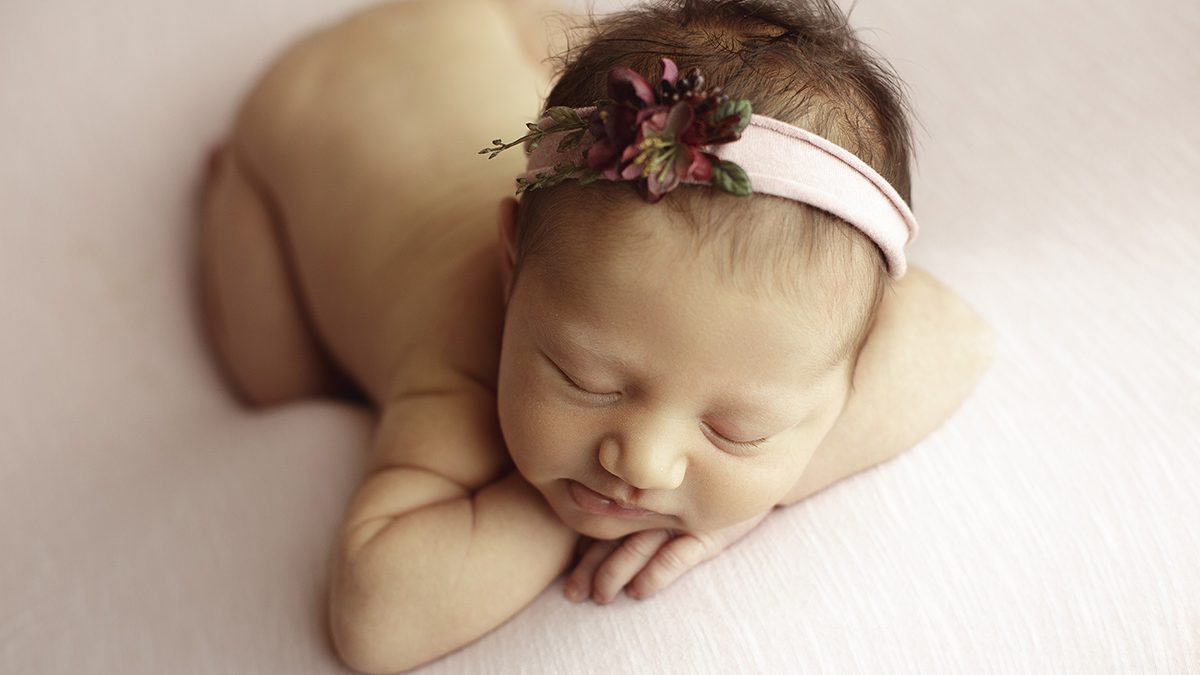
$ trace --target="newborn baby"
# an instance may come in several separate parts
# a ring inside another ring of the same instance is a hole
[[[830,2],[660,2],[594,21],[555,77],[540,64],[549,51],[540,6],[493,0],[409,0],[371,8],[305,37],[272,62],[240,107],[229,136],[214,156],[202,217],[202,273],[208,337],[236,393],[253,406],[324,396],[363,400],[379,414],[366,477],[348,507],[333,559],[329,622],[338,653],[352,668],[386,673],[419,665],[480,637],[520,610],[569,569],[564,594],[605,604],[621,591],[646,598],[736,541],[771,512],[904,451],[939,425],[971,391],[991,356],[991,331],[961,299],[903,258],[917,227],[908,209],[911,138],[898,82],[858,44]]]

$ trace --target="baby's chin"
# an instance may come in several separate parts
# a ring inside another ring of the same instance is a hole
[[[655,525],[645,521],[636,521],[612,517],[587,514],[573,514],[565,517],[560,513],[560,519],[579,534],[598,540],[613,540],[622,538],[640,531],[656,529],[661,529],[667,525]]]

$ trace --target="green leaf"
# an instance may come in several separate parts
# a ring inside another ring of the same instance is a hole
[[[751,105],[749,99],[727,99],[713,111],[711,119],[714,121],[718,121],[732,115],[739,115],[739,123],[734,129],[735,132],[740,133],[749,125],[752,113]]]
[[[545,114],[550,116],[557,124],[571,124],[582,125],[583,121],[579,114],[572,108],[565,106],[555,106],[547,109]]]
[[[562,152],[579,144],[583,136],[584,130],[582,129],[565,136],[559,143],[557,147],[557,152]]]
[[[730,161],[723,160],[713,167],[712,183],[724,191],[741,196],[752,194],[750,182],[746,172],[738,165]]]

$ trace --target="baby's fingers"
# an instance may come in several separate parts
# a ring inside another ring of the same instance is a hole
[[[627,537],[618,549],[607,558],[596,573],[593,582],[592,596],[594,601],[600,604],[606,604],[611,601],[673,535],[669,530],[657,529],[638,532]]]
[[[577,565],[564,583],[564,595],[573,602],[579,602],[591,595],[592,591],[592,580],[597,568],[621,542],[617,540],[596,540],[590,542]]]
[[[630,584],[628,592],[633,596],[639,598],[646,598],[671,584],[685,572],[711,557],[705,544],[694,536],[684,535],[674,539],[659,549],[657,553]]]

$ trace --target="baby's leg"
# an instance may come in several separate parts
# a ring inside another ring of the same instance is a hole
[[[292,288],[292,273],[281,248],[276,224],[267,202],[249,179],[245,168],[228,146],[211,157],[201,207],[200,258],[201,286],[207,337],[239,396],[250,405],[263,406],[300,398],[349,394],[347,382],[320,347]]]

